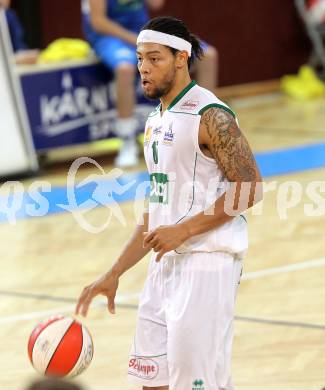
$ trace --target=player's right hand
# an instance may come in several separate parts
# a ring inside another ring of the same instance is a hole
[[[76,315],[80,314],[86,317],[91,303],[94,298],[98,295],[102,295],[106,296],[108,303],[108,309],[111,314],[115,314],[115,300],[116,292],[118,287],[119,279],[114,275],[110,272],[109,272],[88,286],[85,287],[82,292],[77,303],[75,311]]]

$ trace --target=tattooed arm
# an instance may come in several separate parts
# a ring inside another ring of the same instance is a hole
[[[249,145],[245,137],[240,130],[233,116],[222,108],[211,108],[204,113],[201,119],[199,134],[199,144],[204,154],[215,159],[217,165],[231,184],[229,189],[212,205],[210,209],[196,215],[184,223],[184,227],[188,229],[188,237],[202,233],[217,227],[227,222],[237,215],[249,208],[262,199],[262,179],[255,160]]]
[[[240,130],[233,116],[222,108],[211,108],[204,113],[201,120],[199,135],[199,142],[200,146],[208,150],[224,174],[230,182],[246,182],[261,181],[261,179],[254,157],[246,139]]]

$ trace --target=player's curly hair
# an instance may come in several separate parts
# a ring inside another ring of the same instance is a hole
[[[190,32],[187,27],[183,21],[173,17],[169,16],[165,16],[161,17],[157,17],[150,20],[142,27],[142,31],[147,29],[165,33],[181,38],[191,43],[192,47],[192,54],[188,61],[188,65],[189,69],[195,58],[201,59],[204,55],[199,38],[195,35]],[[172,48],[169,48],[174,54],[179,50]]]

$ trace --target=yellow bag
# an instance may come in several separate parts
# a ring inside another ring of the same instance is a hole
[[[284,92],[290,96],[297,99],[302,100],[309,100],[317,98],[324,96],[325,92],[325,83],[320,80],[317,76],[315,72],[311,67],[305,65],[300,68],[297,76],[289,75],[281,78],[281,87]]]
[[[88,57],[91,51],[90,45],[86,42],[82,40],[78,39],[64,38],[60,38],[51,43],[46,49],[42,51],[38,59],[38,63],[46,63],[59,62],[67,60],[84,59]]]

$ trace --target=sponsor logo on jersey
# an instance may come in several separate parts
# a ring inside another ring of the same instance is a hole
[[[188,110],[193,110],[197,108],[199,104],[199,101],[189,100],[185,101],[180,107],[181,109]]]
[[[167,204],[168,202],[168,175],[163,173],[152,173],[150,176],[150,202],[155,203]]]
[[[173,122],[171,122],[169,126],[169,127],[168,131],[165,132],[163,140],[163,144],[169,146],[171,146],[173,144],[175,133],[173,133]]]
[[[192,390],[204,390],[204,383],[202,379],[197,379],[193,381],[193,385]]]
[[[148,145],[148,144],[150,141],[151,136],[152,132],[152,127],[150,126],[146,128],[144,138],[144,146]]]
[[[156,135],[161,133],[162,131],[162,126],[161,126],[154,128],[153,133],[154,134]]]
[[[134,357],[129,360],[129,365],[128,374],[133,375],[139,378],[148,380],[156,378],[159,372],[159,366],[157,362],[152,359],[141,358],[139,357]]]

